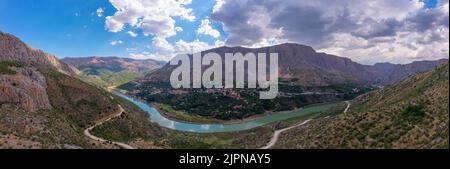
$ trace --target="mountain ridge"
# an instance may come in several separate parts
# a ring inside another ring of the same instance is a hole
[[[149,59],[142,60],[138,60],[130,58],[124,58],[115,56],[103,57],[92,56],[90,57],[67,57],[62,59],[62,61],[70,65],[73,65],[81,71],[80,77],[84,80],[98,86],[108,88],[108,87],[120,85],[136,79],[148,73],[160,68],[165,62]]]
[[[115,70],[119,69],[119,71],[122,70],[127,69],[133,71],[139,71],[143,69],[144,68],[148,68],[153,69],[161,67],[161,66],[166,63],[163,61],[159,61],[151,59],[145,59],[141,60],[130,58],[121,57],[115,56],[104,56],[106,57],[100,56],[90,56],[86,57],[66,57],[62,59],[61,60],[61,61],[74,66],[78,68],[83,67],[91,66],[92,67],[104,68],[108,68],[111,70]],[[135,68],[131,67],[126,67],[129,66],[135,66]],[[113,64],[117,64],[118,65],[113,65]],[[113,67],[116,66],[118,67]]]
[[[13,35],[6,33],[0,32],[0,61],[18,61],[24,63],[28,65],[36,65],[36,64],[53,66],[54,67],[61,72],[73,76],[79,75],[80,71],[72,66],[62,62],[53,55],[46,53],[39,49],[35,49],[25,43],[18,38]]]
[[[418,61],[407,64],[393,64],[389,63],[389,66],[380,66],[388,63],[383,63],[372,65],[365,65],[355,62],[348,58],[328,54],[321,52],[316,52],[312,47],[294,43],[285,43],[283,44],[259,48],[231,47],[224,46],[203,51],[202,55],[206,53],[214,52],[224,57],[224,53],[233,53],[240,52],[244,54],[249,52],[254,53],[278,53],[279,57],[279,61],[280,77],[293,78],[297,78],[300,85],[311,86],[350,83],[387,85],[413,74],[428,70],[433,67],[448,60],[449,59],[443,59],[432,61]],[[169,81],[169,73],[176,67],[166,64],[160,69],[147,75],[136,81]],[[397,73],[394,75],[389,75],[393,73]]]
[[[0,141],[0,148],[64,148],[68,149],[77,148],[118,148],[113,145],[92,140],[83,135],[83,131],[97,121],[117,112],[118,105],[122,105],[125,110],[121,117],[125,118],[139,116],[147,120],[146,114],[133,107],[129,102],[117,97],[105,90],[82,81],[71,65],[61,62],[55,57],[40,50],[33,49],[12,35],[1,33],[0,38]],[[160,130],[159,126],[154,126],[148,122],[146,126],[152,126],[152,130],[156,132]]]

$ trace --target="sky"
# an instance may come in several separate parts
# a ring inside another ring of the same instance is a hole
[[[449,52],[449,9],[448,0],[377,0],[371,1],[349,0],[239,0],[20,0],[0,0],[0,30],[14,35],[35,48],[41,49],[58,57],[111,56],[129,57],[139,59],[147,59],[168,60],[178,53],[190,53],[221,46],[263,47],[288,42],[298,43],[311,46],[318,51],[349,58],[360,63],[369,64],[380,62],[407,63],[418,60],[433,60],[441,58],[448,58]]]

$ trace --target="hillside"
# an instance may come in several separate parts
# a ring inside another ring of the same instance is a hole
[[[279,66],[280,78],[290,80],[294,80],[298,85],[307,86],[325,86],[343,84],[356,84],[365,85],[369,84],[382,85],[387,85],[414,74],[428,70],[435,66],[448,60],[444,59],[435,61],[420,61],[405,65],[385,63],[372,66],[359,64],[347,58],[323,53],[318,53],[311,47],[293,43],[286,43],[278,45],[260,48],[228,47],[221,47],[203,51],[202,55],[212,52],[217,53],[222,57],[227,53],[235,53],[239,52],[244,54],[247,53],[278,53],[279,57]],[[138,82],[153,81],[168,81],[172,70],[177,66],[165,65],[164,67],[138,80]],[[204,70],[209,66],[205,66]]]
[[[109,57],[71,57],[62,59],[62,62],[73,65],[81,71],[81,78],[86,81],[102,87],[117,86],[129,82],[145,75],[163,66],[165,62],[150,59],[144,60],[137,60],[129,58]]]
[[[224,57],[226,53],[279,53],[279,95],[273,100],[259,100],[258,95],[259,89],[173,89],[169,82],[170,75],[175,66],[167,64],[160,69],[134,81],[118,87],[136,96],[151,102],[166,104],[177,110],[200,116],[225,120],[246,118],[250,116],[269,112],[290,111],[312,104],[348,100],[380,86],[384,86],[420,72],[426,71],[447,60],[445,59],[434,61],[420,61],[405,65],[385,63],[372,66],[364,65],[354,62],[349,59],[323,53],[317,53],[312,47],[290,43],[255,49],[239,47],[223,47],[212,49],[202,52],[203,55],[211,52],[215,52]],[[206,70],[207,66],[201,69]]]
[[[449,148],[449,108],[449,67],[448,62],[427,72],[416,75],[381,90],[375,91],[359,97],[353,101],[352,106],[348,113],[324,119],[315,120],[304,126],[294,129],[288,131],[283,134],[274,148]]]
[[[3,34],[0,49],[4,54],[7,50],[7,55],[0,55],[0,148],[118,148],[108,144],[104,144],[91,140],[83,135],[83,130],[97,121],[108,116],[113,113],[118,109],[118,105],[123,105],[126,111],[122,118],[126,118],[130,116],[137,116],[139,111],[133,110],[131,106],[127,102],[117,98],[105,90],[95,87],[84,82],[75,77],[69,76],[69,69],[59,69],[62,68],[71,68],[67,64],[60,62],[56,59],[51,62],[38,57],[45,53],[35,51],[21,52],[12,50],[12,49],[23,50],[19,47],[28,47],[25,49],[32,49],[11,35]],[[146,132],[156,132],[161,128],[156,127]],[[141,117],[146,113],[140,112]],[[47,54],[44,56],[52,56]]]
[[[50,65],[55,68],[61,72],[71,75],[77,75],[81,72],[74,67],[60,61],[54,56],[37,49],[34,49],[26,44],[16,37],[6,33],[0,32],[0,61],[16,61],[24,64],[33,66],[34,65]]]

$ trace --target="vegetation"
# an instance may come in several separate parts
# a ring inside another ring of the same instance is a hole
[[[265,126],[245,131],[237,132],[220,133],[206,134],[183,132],[162,128],[155,124],[149,123],[148,118],[142,118],[147,114],[137,113],[129,113],[124,117],[115,119],[100,126],[94,129],[92,133],[103,138],[118,141],[127,142],[132,145],[139,148],[179,148],[183,149],[214,148],[259,148],[266,144],[273,134],[272,126]],[[135,142],[138,140],[142,140],[153,146],[149,147],[145,146],[140,146]]]
[[[93,130],[94,134],[111,140],[127,142],[138,148],[179,148],[183,149],[214,148],[259,148],[264,146],[271,139],[274,130],[287,127],[305,120],[306,119],[317,118],[321,118],[332,115],[337,114],[345,109],[346,104],[341,103],[329,112],[326,112],[293,118],[285,121],[277,122],[267,125],[244,131],[206,134],[183,132],[158,127],[157,125],[149,123],[145,112],[135,113],[128,113],[125,117],[115,119],[98,127]],[[142,140],[152,145],[151,147],[138,145],[136,140]],[[131,107],[135,105],[127,105]]]
[[[105,88],[112,86],[118,86],[129,82],[135,80],[140,77],[151,71],[138,72],[134,72],[126,70],[115,72],[111,70],[98,68],[84,68],[80,70],[83,72],[81,76],[83,81],[85,81],[97,86]]]
[[[168,105],[175,111],[189,113],[184,118],[181,113],[176,113],[175,117],[179,117],[186,119],[193,118],[196,116],[202,116],[208,119],[218,119],[223,120],[242,119],[254,115],[269,112],[289,111],[312,104],[345,100],[351,99],[363,93],[374,89],[370,87],[351,85],[340,85],[313,87],[298,86],[290,82],[282,82],[279,86],[280,90],[280,94],[276,99],[264,100],[259,99],[259,92],[263,89],[207,89],[203,88],[199,89],[173,89],[169,82],[159,81],[150,81],[138,86],[131,83],[118,87],[125,90],[138,90],[137,97],[142,98],[151,103],[155,102]]]
[[[425,117],[426,114],[424,110],[425,107],[423,103],[419,103],[419,104],[410,105],[405,108],[402,113],[402,116],[405,120],[413,122],[417,122],[421,120]]]
[[[177,110],[175,110],[170,106],[164,104],[156,103],[151,104],[164,116],[171,119],[176,120],[185,121],[183,122],[200,123],[226,123],[227,121],[201,116],[194,114],[181,111]]]
[[[14,61],[0,61],[0,75],[11,75],[16,74],[16,71],[12,70],[11,67],[23,67],[24,65],[22,63]]]
[[[60,72],[51,67],[37,65],[38,70],[45,76],[47,84],[47,92],[52,109],[46,110],[42,110],[32,113],[22,110],[18,105],[8,104],[1,104],[0,117],[0,131],[6,135],[12,135],[21,139],[38,144],[38,148],[112,148],[107,145],[96,143],[83,135],[83,130],[94,123],[96,121],[109,115],[117,110],[117,104],[126,105],[131,103],[114,98],[111,94],[104,90],[93,86],[74,78]],[[122,118],[126,118],[129,112],[135,112],[127,107],[127,111]]]
[[[416,75],[389,87],[364,95],[355,99],[348,113],[313,121],[303,127],[287,131],[280,138],[274,148],[444,148],[449,149],[448,136],[449,132],[448,127],[449,111],[448,106],[449,94],[449,70],[448,63],[438,67],[431,71]]]

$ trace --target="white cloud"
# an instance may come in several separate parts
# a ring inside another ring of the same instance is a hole
[[[424,8],[424,2],[420,0],[383,0],[371,1],[349,0],[345,1],[325,0],[318,1],[314,0],[286,0],[281,3],[277,0],[218,0],[210,18],[221,23],[229,36],[226,40],[226,44],[234,46],[241,46],[258,47],[286,42],[295,42],[311,46],[319,50],[342,56],[349,57],[357,61],[368,63],[383,61],[388,61],[396,63],[403,63],[417,60],[432,59],[448,57],[448,0],[440,0],[437,8],[429,9]]]
[[[263,38],[260,42],[253,44],[249,46],[244,45],[245,47],[254,48],[259,48],[264,47],[271,46],[279,44],[288,42],[287,40],[283,39],[279,39],[275,37],[271,37],[273,38]]]
[[[211,36],[215,38],[221,37],[220,36],[220,32],[213,28],[212,27],[210,24],[210,21],[207,19],[203,19],[200,26],[197,30],[197,34],[202,34]]]
[[[143,52],[141,53],[130,53],[128,57],[135,59],[142,60],[149,59],[162,60],[166,60],[164,55],[161,55],[147,52]]]
[[[98,17],[102,17],[104,12],[104,9],[100,7],[100,9],[99,7],[96,11],[96,13]]]
[[[192,0],[182,0],[178,1],[174,0],[110,0],[110,3],[116,8],[117,12],[112,16],[107,16],[105,26],[108,31],[113,32],[118,32],[123,30],[125,25],[129,25],[132,27],[142,29],[144,35],[151,35],[162,38],[166,38],[175,35],[177,31],[173,17],[178,17],[192,22],[195,18],[190,8],[186,8],[185,5],[190,4]]]
[[[176,27],[174,17],[178,17],[188,21],[194,21],[195,17],[191,8],[186,7],[186,5],[191,4],[193,0],[110,0],[110,2],[114,7],[117,10],[113,16],[106,16],[105,27],[109,32],[119,32],[123,30],[126,25],[136,29],[140,29],[145,36],[153,36],[152,47],[154,51],[153,53],[136,53],[130,54],[130,57],[147,57],[161,60],[165,60],[172,57],[173,53],[177,52],[173,45],[167,42],[167,38],[175,35],[184,30],[180,27]],[[133,37],[137,34],[129,32],[127,33]]]
[[[198,52],[207,50],[212,48],[219,47],[224,45],[224,41],[217,40],[211,45],[205,42],[203,42],[197,39],[193,41],[189,42],[182,40],[177,41],[173,45],[168,42],[162,38],[155,38],[152,43],[153,51],[152,53],[148,52],[144,52],[138,53],[134,52],[129,54],[129,57],[133,58],[142,59],[154,59],[159,60],[168,61],[172,58],[178,54],[190,54]]]
[[[212,11],[213,13],[220,10],[223,5],[224,5],[225,1],[226,0],[216,0],[216,4],[214,6]]]
[[[138,34],[132,31],[129,31],[126,33],[132,37],[137,37],[138,35]]]
[[[179,54],[190,53],[188,54],[199,52],[223,45],[223,42],[221,41],[216,41],[215,44],[211,45],[208,44],[208,43],[200,41],[200,40],[197,39],[191,42],[187,42],[183,40],[180,40],[176,42],[174,46],[175,50],[176,53]]]
[[[113,40],[115,41],[111,41],[110,44],[110,45],[114,46],[120,44],[122,44],[124,42],[120,40]]]
[[[329,47],[321,49],[320,51],[335,55],[348,57],[357,62],[368,64],[372,64],[380,62],[405,63],[408,63],[419,60],[435,60],[449,56],[449,46],[448,36],[449,32],[448,29],[441,29],[439,30],[431,30],[424,32],[417,32],[405,31],[399,32],[393,37],[380,37],[367,40],[363,38],[351,36],[350,34],[339,34],[333,37],[333,42]],[[429,40],[432,38],[441,39],[439,40]]]

